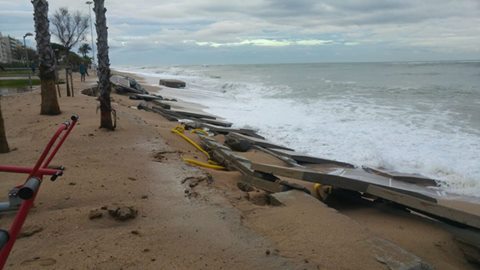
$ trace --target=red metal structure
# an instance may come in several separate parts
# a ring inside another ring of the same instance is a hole
[[[76,124],[78,120],[78,116],[73,114],[71,121],[67,121],[61,124],[53,136],[50,140],[39,158],[33,168],[13,166],[8,166],[0,165],[0,172],[24,173],[29,175],[24,184],[16,187],[11,190],[9,194],[10,199],[10,203],[4,203],[4,210],[13,210],[17,205],[11,205],[18,200],[19,208],[8,232],[0,229],[0,269],[3,269],[10,252],[22,227],[31,207],[32,207],[44,175],[50,175],[53,182],[59,176],[63,174],[63,168],[55,169],[48,168],[49,164],[64,142],[69,134]]]

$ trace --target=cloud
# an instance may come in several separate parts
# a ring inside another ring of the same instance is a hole
[[[202,42],[191,40],[184,41],[184,43],[193,43],[199,46],[208,46],[216,48],[221,47],[249,46],[270,47],[275,47],[296,46],[294,45],[301,46],[317,46],[331,44],[334,42],[331,40],[284,40],[262,39],[253,39],[251,40],[244,40],[237,42],[222,43],[212,42]]]
[[[230,1],[192,0],[162,1],[148,0],[127,1],[122,0],[107,2],[107,22],[109,26],[109,41],[112,49],[137,49],[146,50],[202,48],[226,48],[237,49],[246,47],[257,48],[287,48],[291,47],[324,49],[331,46],[336,48],[347,47],[358,50],[358,54],[375,52],[375,48],[409,51],[418,49],[423,51],[449,53],[456,51],[468,55],[477,54],[480,41],[480,5],[478,0],[341,0],[252,0]],[[33,31],[32,6],[28,1],[14,1],[0,0],[0,24],[2,33],[20,37],[25,33]],[[88,6],[82,1],[58,0],[49,0],[51,12],[63,6],[88,14]]]

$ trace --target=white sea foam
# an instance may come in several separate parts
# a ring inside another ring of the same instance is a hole
[[[221,116],[241,127],[252,127],[271,140],[310,154],[361,165],[379,166],[404,172],[418,173],[444,181],[444,187],[456,193],[477,196],[480,192],[480,163],[478,153],[480,149],[480,131],[469,127],[456,117],[456,112],[438,108],[433,104],[418,102],[414,105],[395,101],[378,102],[368,94],[356,92],[356,81],[337,82],[326,78],[322,79],[326,84],[339,83],[349,87],[343,95],[325,94],[323,98],[292,99],[287,96],[295,91],[284,85],[267,85],[256,79],[254,83],[243,81],[227,81],[218,75],[210,76],[196,70],[177,68],[126,69],[146,77],[149,82],[156,85],[159,78],[177,78],[187,81],[187,88],[181,90],[171,89],[163,90],[160,94],[176,96],[187,101],[197,102],[209,106],[208,112]],[[396,86],[384,91],[389,92],[409,91],[414,95],[422,95],[422,91],[416,91],[409,86]]]

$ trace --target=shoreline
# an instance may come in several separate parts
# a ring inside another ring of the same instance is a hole
[[[256,197],[263,198],[262,191],[245,192],[238,189],[236,184],[240,177],[239,172],[205,170],[187,165],[181,160],[179,153],[196,155],[200,153],[169,131],[178,124],[170,122],[155,114],[129,108],[139,103],[111,92],[119,120],[115,132],[98,131],[99,115],[95,113],[96,103],[95,98],[81,95],[78,89],[94,82],[91,75],[85,83],[77,82],[75,98],[63,97],[59,101],[63,113],[58,117],[39,117],[39,91],[18,96],[2,97],[2,103],[10,147],[18,147],[17,151],[0,156],[0,162],[29,166],[36,157],[32,152],[42,147],[51,134],[53,127],[73,112],[80,113],[80,121],[53,163],[67,166],[66,174],[53,183],[48,181],[41,186],[36,209],[27,219],[26,226],[41,226],[41,231],[29,237],[18,240],[7,263],[11,269],[30,269],[42,266],[46,269],[63,269],[67,267],[77,269],[112,268],[135,269],[324,269],[384,269],[384,265],[373,258],[365,239],[379,237],[395,243],[423,259],[438,269],[475,269],[463,259],[463,255],[452,238],[437,222],[404,213],[400,210],[384,209],[367,205],[341,205],[335,210],[307,197],[288,206],[276,207],[255,201]],[[101,207],[111,208],[120,204],[132,206],[139,210],[137,218],[124,222],[114,221]],[[14,183],[22,183],[23,176],[15,176],[0,184],[5,191]],[[87,217],[95,209],[103,214],[101,218],[91,220]],[[5,227],[12,216],[2,214],[1,227]],[[205,179],[209,174],[213,180],[210,184]]]

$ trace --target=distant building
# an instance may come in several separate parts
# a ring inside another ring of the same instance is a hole
[[[12,61],[12,55],[10,43],[10,38],[8,37],[3,37],[0,32],[0,63],[11,63]]]
[[[20,41],[9,36],[3,36],[0,32],[0,63],[7,63],[18,62],[22,61],[21,56],[18,52],[21,52],[23,48],[21,41]]]

